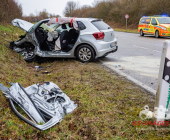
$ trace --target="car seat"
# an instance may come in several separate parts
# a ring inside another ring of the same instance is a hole
[[[69,30],[68,40],[68,44],[75,44],[76,41],[78,37],[78,33],[77,32],[74,28]],[[72,26],[70,22],[69,25],[70,29]]]
[[[69,34],[67,30],[66,30],[62,32],[60,36],[60,40],[61,48],[62,51],[67,50],[68,40],[68,34]],[[62,24],[61,28],[62,26],[62,29],[67,29],[66,25],[64,24]]]
[[[50,50],[49,49],[49,48],[46,42],[47,38],[47,37],[46,33],[42,27],[38,27],[35,31],[35,34],[38,41],[40,45],[40,49],[44,51]]]

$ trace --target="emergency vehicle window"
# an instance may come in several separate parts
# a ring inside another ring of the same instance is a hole
[[[155,18],[152,18],[152,20],[151,24],[153,25],[157,25],[157,22]]]
[[[170,18],[157,18],[157,19],[160,25],[161,24],[170,24]]]
[[[145,23],[145,19],[143,17],[140,21],[140,23]]]
[[[145,22],[146,24],[150,24],[150,22],[151,18],[146,18]]]
[[[149,24],[150,24],[150,22],[151,18],[142,18],[140,22],[140,23]]]

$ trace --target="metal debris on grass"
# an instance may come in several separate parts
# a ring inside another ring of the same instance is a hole
[[[2,90],[5,96],[9,99],[10,105],[12,109],[18,117],[30,125],[42,131],[48,129],[53,126],[57,123],[61,122],[65,115],[69,113],[72,113],[77,106],[67,95],[63,93],[59,87],[55,84],[51,82],[44,82],[44,83],[32,85],[26,88],[24,88],[18,83],[11,83],[12,86],[9,88],[6,87],[2,84],[0,84],[0,90]],[[16,108],[15,107],[14,103],[15,103],[27,114],[30,119],[27,118],[20,114]]]

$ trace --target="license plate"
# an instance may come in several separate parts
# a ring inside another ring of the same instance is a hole
[[[113,43],[111,44],[110,45],[111,48],[115,47],[115,44]]]

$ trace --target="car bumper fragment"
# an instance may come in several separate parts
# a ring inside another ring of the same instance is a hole
[[[113,50],[106,53],[101,56],[102,57],[108,55],[108,54],[116,52],[118,50],[118,46],[115,47],[117,48]]]

